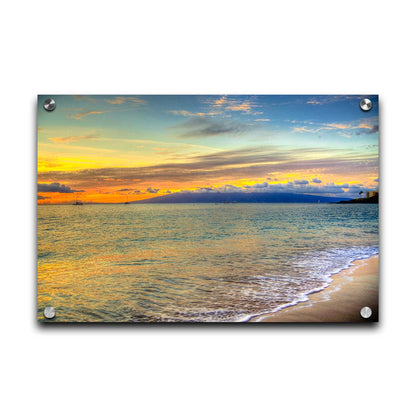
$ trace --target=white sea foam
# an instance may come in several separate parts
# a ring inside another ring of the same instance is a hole
[[[321,291],[329,287],[333,280],[332,276],[339,273],[344,270],[349,269],[354,261],[366,259],[379,254],[379,249],[375,246],[369,247],[354,247],[338,249],[331,249],[318,252],[313,252],[307,253],[293,262],[294,269],[301,268],[306,271],[309,277],[305,279],[305,291],[300,290],[295,300],[291,302],[263,312],[254,314],[245,320],[248,320],[265,315],[270,313],[274,313],[286,308],[309,300],[308,295]],[[312,288],[308,288],[311,279],[316,281],[316,286]]]

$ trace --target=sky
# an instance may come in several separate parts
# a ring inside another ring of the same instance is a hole
[[[283,96],[273,95],[205,95],[83,96],[54,95],[38,97],[38,204],[70,204],[77,200],[87,203],[116,203],[145,199],[178,192],[284,192],[357,198],[360,192],[378,189],[379,140],[378,97],[369,95],[374,107],[366,113],[358,106],[364,96],[352,95]],[[56,100],[56,109],[50,113],[43,109],[43,103],[48,97]]]

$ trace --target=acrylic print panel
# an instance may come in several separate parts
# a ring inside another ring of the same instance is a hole
[[[47,322],[324,322],[369,322],[378,320],[378,179],[379,175],[378,96],[195,96],[52,96],[38,96],[38,319]],[[371,100],[372,108],[359,106],[364,98]]]

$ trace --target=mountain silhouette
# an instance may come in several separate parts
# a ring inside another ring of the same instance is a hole
[[[260,192],[253,192],[249,193],[237,192],[224,193],[218,192],[205,192],[201,193],[195,192],[179,192],[138,201],[131,201],[131,204],[144,204],[175,203],[319,203],[329,203],[346,201],[350,198],[328,197],[306,194],[284,193]]]

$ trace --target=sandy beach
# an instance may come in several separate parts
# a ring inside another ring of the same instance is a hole
[[[361,322],[365,321],[378,322],[378,298],[379,276],[379,256],[373,256],[371,258],[354,262],[349,268],[333,276],[333,282],[324,290],[309,295],[309,300],[284,309],[275,313],[267,314],[255,317],[250,321],[261,322]],[[372,308],[372,316],[366,320],[360,316],[360,309],[365,306]]]

